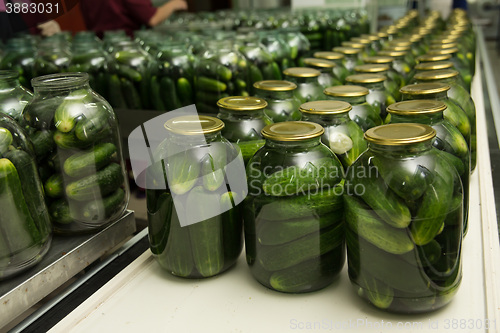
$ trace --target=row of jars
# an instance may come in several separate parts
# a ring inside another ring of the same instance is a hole
[[[461,280],[461,244],[467,224],[467,197],[470,168],[470,130],[466,113],[447,96],[452,79],[458,77],[456,71],[445,69],[447,82],[428,82],[429,72],[423,69],[424,83],[399,86],[400,98],[377,108],[365,101],[371,89],[353,84],[356,78],[346,79],[347,84],[322,89],[317,80],[322,72],[304,68],[291,68],[283,74],[300,78],[288,81],[264,80],[253,84],[257,97],[227,96],[217,100],[217,118],[203,116],[174,118],[165,124],[167,139],[159,145],[155,155],[156,164],[164,166],[161,172],[150,172],[148,180],[168,184],[168,189],[147,189],[151,250],[161,266],[174,275],[189,278],[209,277],[223,272],[234,264],[242,248],[242,228],[244,236],[247,262],[255,279],[268,288],[282,292],[297,293],[318,290],[330,284],[344,265],[346,242],[349,276],[356,293],[380,309],[406,313],[431,311],[446,305],[456,293]],[[244,177],[228,167],[245,164],[248,189],[228,187],[232,179]],[[323,94],[309,101],[306,97],[312,85]],[[181,153],[169,155],[170,150]]]
[[[96,232],[103,229],[122,215],[128,204],[129,190],[117,119],[109,103],[90,88],[88,75],[84,73],[67,73],[42,76],[32,79],[34,94],[20,85],[19,74],[16,70],[0,70],[0,201],[3,211],[0,220],[0,280],[8,278],[26,270],[40,261],[49,249],[53,232],[65,236]]]

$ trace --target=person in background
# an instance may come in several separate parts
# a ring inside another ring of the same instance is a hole
[[[171,0],[157,8],[152,5],[151,0],[81,0],[80,4],[84,20],[88,29],[94,31],[102,37],[103,32],[109,30],[124,30],[127,34],[132,35],[133,31],[140,29],[144,25],[154,27],[172,15],[175,11],[187,10],[187,3],[183,0]]]

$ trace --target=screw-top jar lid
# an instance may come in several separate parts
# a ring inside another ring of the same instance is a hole
[[[69,72],[67,73],[59,73],[46,75],[33,78],[31,81],[32,86],[35,88],[43,87],[47,89],[51,89],[55,90],[62,89],[66,89],[83,85],[88,83],[89,79],[89,75],[87,73],[77,72]]]
[[[341,44],[342,47],[353,48],[357,49],[361,49],[365,48],[366,45],[362,43],[358,42],[350,41],[343,41]]]
[[[368,142],[388,146],[401,146],[424,142],[431,140],[436,136],[436,132],[432,127],[423,124],[409,123],[400,123],[396,124],[391,124],[383,125],[371,128],[365,132],[364,137]]]
[[[409,50],[410,50],[411,46],[409,45],[388,45],[386,48],[386,50],[392,51],[405,52]]]
[[[287,122],[282,122],[268,125],[262,129],[261,133],[264,138],[277,141],[284,141],[288,142],[301,141],[319,137],[324,134],[324,128],[320,125],[315,123],[302,121],[291,121]]]
[[[377,73],[384,72],[389,70],[389,66],[384,64],[367,64],[363,65],[359,65],[354,67],[355,72],[364,73]]]
[[[411,46],[411,42],[405,39],[394,39],[388,43],[389,47],[392,46],[398,46],[409,47]]]
[[[306,58],[303,60],[305,65],[320,68],[332,68],[336,67],[336,64],[333,62],[329,60],[324,59],[312,58]]]
[[[442,70],[426,71],[424,72],[416,73],[414,77],[417,80],[425,81],[429,81],[445,79],[456,77],[459,75],[459,72],[453,69],[444,69]]]
[[[344,58],[345,58],[344,54],[338,52],[324,51],[318,51],[320,52],[316,52],[312,55],[316,58],[324,59],[329,60],[340,60]]]
[[[387,38],[389,36],[388,33],[382,31],[378,31],[380,32],[377,32],[377,37],[382,38]]]
[[[360,43],[366,46],[372,42],[371,38],[361,36],[359,37],[354,37],[349,41],[356,43]]]
[[[317,77],[321,75],[321,72],[315,69],[310,68],[306,67],[290,67],[292,68],[288,68],[283,71],[283,74],[287,76],[303,78],[312,78]]]
[[[429,50],[437,50],[453,48],[457,47],[457,43],[456,42],[452,42],[450,43],[444,43],[436,44],[432,44],[429,46]]]
[[[426,54],[419,56],[417,59],[417,61],[422,62],[428,62],[445,61],[451,59],[451,55],[449,54]]]
[[[402,94],[415,95],[420,95],[433,94],[440,93],[448,91],[451,87],[447,84],[441,83],[421,83],[419,84],[408,85],[401,88],[400,91]]]
[[[453,67],[453,63],[449,61],[438,61],[434,62],[428,62],[420,63],[414,67],[416,68],[414,69],[421,71],[429,71],[454,68]]]
[[[387,112],[392,114],[401,115],[429,114],[443,112],[447,107],[445,103],[441,101],[433,100],[409,100],[392,104],[387,107]]]
[[[369,94],[369,90],[366,88],[361,86],[353,85],[342,85],[338,86],[335,86],[329,87],[324,90],[324,94],[328,96],[337,97],[360,97],[365,96]]]
[[[357,54],[361,52],[361,49],[351,47],[347,47],[342,46],[338,47],[334,47],[333,50],[335,52],[339,52],[345,55],[353,55]]]
[[[297,85],[294,83],[289,81],[281,80],[265,80],[261,81],[258,81],[253,84],[254,88],[261,90],[270,91],[284,92],[285,91],[292,91],[296,89]]]
[[[364,39],[367,39],[372,42],[380,40],[380,36],[377,34],[361,34],[360,37]]]
[[[224,123],[220,119],[213,117],[207,116],[203,116],[187,115],[170,119],[163,125],[167,130],[173,133],[185,135],[201,135],[213,133],[220,131],[225,127]]]
[[[394,60],[394,58],[390,56],[368,56],[363,59],[364,62],[368,64],[389,64],[393,62]]]
[[[238,96],[229,96],[218,100],[217,105],[222,108],[230,110],[245,111],[263,110],[268,104],[264,99],[256,97]]]
[[[342,101],[326,100],[320,101],[313,101],[302,104],[299,109],[302,113],[311,114],[323,115],[340,114],[348,112],[352,110],[352,106],[347,102]]]
[[[386,80],[386,76],[377,74],[354,74],[356,75],[351,75],[346,77],[346,82],[353,83],[377,83],[382,82]]]
[[[383,56],[397,57],[401,57],[405,56],[406,52],[393,50],[382,50],[378,52],[378,55]]]
[[[458,52],[459,51],[457,47],[450,47],[452,48],[438,49],[430,49],[428,52],[428,54],[439,55],[443,55],[448,54],[450,55]]]
[[[438,45],[445,44],[456,43],[456,41],[457,39],[455,35],[454,37],[447,36],[445,37],[437,38],[430,41],[430,44],[433,45]]]

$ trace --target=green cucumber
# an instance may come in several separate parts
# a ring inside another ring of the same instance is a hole
[[[164,104],[167,110],[172,111],[170,110],[175,110],[182,107],[182,105],[178,98],[178,97],[174,81],[169,77],[166,76],[161,78],[160,83],[160,93],[163,98]]]
[[[170,190],[175,194],[180,195],[184,194],[191,190],[197,181],[200,174],[200,164],[193,152],[185,151],[169,157],[168,156],[166,168],[168,181]]]
[[[16,169],[21,183],[22,192],[31,217],[38,228],[41,238],[45,238],[50,232],[50,220],[47,211],[45,202],[44,193],[39,177],[37,164],[33,160],[33,156],[27,152],[20,150],[13,150],[4,155],[4,157],[10,160]]]
[[[233,192],[226,192],[220,196],[220,204],[223,212],[221,215],[223,234],[224,257],[227,262],[233,262],[238,258],[242,250],[243,244],[243,221],[241,212],[242,208],[242,204],[236,204],[238,196]]]
[[[261,206],[258,214],[258,218],[272,221],[292,219],[308,216],[320,216],[343,208],[343,202],[342,195],[344,190],[342,183],[330,188],[321,190],[305,195],[295,196],[288,198],[283,198],[277,199],[273,197],[262,195],[255,197],[255,205]]]
[[[395,254],[402,254],[414,250],[414,245],[409,233],[405,230],[392,227],[380,220],[376,214],[372,212],[370,208],[363,204],[360,200],[345,194],[344,198],[346,217],[346,224],[357,234],[372,244],[387,252]]]
[[[269,279],[270,286],[274,289],[281,292],[294,293],[306,292],[312,289],[317,290],[327,286],[331,283],[334,277],[340,270],[345,259],[343,247],[339,247],[323,255],[280,271],[274,272]]]
[[[53,137],[54,141],[59,148],[68,149],[83,149],[89,147],[90,143],[80,141],[75,135],[75,133],[63,133],[59,131],[55,131],[53,135]]]
[[[157,258],[161,266],[176,276],[187,277],[191,276],[194,266],[194,262],[192,253],[188,227],[181,227],[177,211],[179,209],[182,213],[183,209],[181,203],[176,203],[174,208],[169,211],[171,215],[167,217],[170,221],[170,231],[168,235],[167,244],[164,251],[158,254]]]
[[[72,223],[75,219],[74,220],[75,215],[70,208],[69,204],[65,198],[62,198],[53,202],[49,207],[49,211],[51,219],[53,222],[61,224],[68,224]]]
[[[60,132],[65,133],[72,131],[76,124],[77,118],[81,116],[87,112],[86,104],[93,102],[93,97],[86,89],[82,89],[71,92],[57,108],[54,114],[54,122],[56,127]]]
[[[71,183],[66,186],[66,194],[68,198],[79,201],[94,200],[102,198],[118,189],[123,184],[124,180],[121,164],[111,163],[110,165],[92,175],[80,179]]]
[[[318,233],[321,229],[335,225],[343,225],[343,211],[335,211],[319,217],[306,217],[298,219],[279,221],[256,221],[257,229],[257,239],[260,244],[265,245],[278,245],[293,241],[312,233]]]
[[[440,259],[441,255],[441,245],[436,240],[432,240],[432,241],[423,246],[415,246],[415,250],[401,255],[402,259],[409,263],[417,266],[426,267],[430,266],[436,263]]]
[[[410,228],[415,244],[421,246],[431,242],[438,233],[449,211],[453,196],[453,171],[448,170],[449,164],[445,163],[438,170],[435,174],[434,183],[430,184],[428,189],[424,194],[418,210],[414,218]]]
[[[170,216],[174,208],[170,193],[163,193],[159,195],[157,190],[146,189],[147,203],[151,204],[154,200],[155,206],[147,209],[148,227],[148,232],[150,248],[154,255],[162,254],[165,249],[170,231]]]
[[[209,77],[213,77],[226,82],[230,81],[232,78],[232,73],[230,69],[225,66],[214,61],[210,61],[201,61],[197,67],[197,69],[201,75],[205,75]]]
[[[201,91],[197,91],[196,94],[196,101],[210,105],[213,107],[216,107],[218,100],[225,97],[228,97],[229,95],[225,93],[221,94],[219,94],[211,92]]]
[[[328,157],[315,161],[309,161],[304,167],[292,166],[276,171],[264,180],[262,187],[265,194],[275,196],[287,196],[299,194],[304,194],[314,190],[320,189],[327,186],[333,186],[341,181],[343,174],[343,168],[336,156]]]
[[[3,158],[0,161],[0,202],[2,202],[2,214],[0,214],[0,228],[5,237],[5,240],[10,251],[13,254],[23,251],[34,245],[42,239],[42,237],[31,215],[22,191],[22,187],[19,175],[13,163],[9,159]]]
[[[8,151],[9,147],[12,143],[13,142],[13,138],[11,133],[8,129],[1,127],[0,130],[0,155],[2,155]]]
[[[97,171],[108,165],[117,151],[117,149],[115,145],[111,143],[103,143],[94,146],[91,150],[79,152],[74,154],[65,160],[63,167],[64,172],[71,177],[81,177]]]
[[[63,178],[61,174],[54,174],[48,178],[44,185],[45,194],[49,197],[54,198],[59,198],[63,196],[64,194],[64,183]]]
[[[164,103],[161,97],[160,85],[158,79],[156,75],[155,75],[151,77],[150,87],[151,93],[151,102],[155,110],[162,111],[166,110],[165,104]]]
[[[249,66],[249,70],[250,82],[254,83],[257,82],[264,80],[264,78],[263,74],[258,67],[252,64]]]
[[[83,143],[92,143],[96,142],[109,135],[110,133],[109,119],[110,117],[108,110],[102,109],[102,105],[94,115],[79,120],[75,127],[75,137]]]
[[[247,162],[260,148],[264,146],[265,142],[265,140],[253,140],[249,141],[240,141],[239,143],[235,144],[234,145],[238,147],[239,151],[240,151],[245,162]]]
[[[138,82],[142,81],[143,78],[140,72],[126,65],[121,65],[117,64],[116,67],[117,75],[125,79],[129,80],[133,82]]]
[[[466,166],[462,160],[458,157],[452,154],[445,151],[441,151],[441,156],[445,159],[446,159],[448,163],[454,166],[460,176],[466,175],[465,174],[466,170],[468,173]]]
[[[281,71],[277,63],[276,62],[272,62],[262,67],[262,73],[264,80],[282,80],[282,76]]]
[[[138,92],[133,83],[129,80],[125,78],[120,78],[122,93],[128,108],[131,109],[142,109],[142,105],[139,93]]]
[[[40,130],[42,131],[37,131],[32,134],[30,138],[33,144],[34,150],[36,152],[37,160],[41,160],[53,151],[55,147],[55,143],[54,141],[52,132],[47,130]]]
[[[122,90],[120,79],[116,74],[114,74],[110,76],[109,81],[109,89],[108,87],[109,95],[109,101],[112,106],[116,108],[122,109],[126,109],[127,108],[127,104],[123,95]]]
[[[189,105],[194,103],[193,90],[192,86],[189,80],[183,77],[177,79],[176,84],[176,85],[178,96],[182,105],[185,106]]]
[[[356,160],[367,148],[367,144],[363,137],[363,131],[357,123],[353,121],[347,122],[347,127],[349,134],[350,139],[351,137],[352,143],[352,148],[347,152],[339,157],[345,168],[351,166]]]
[[[392,303],[394,299],[394,290],[383,282],[370,276],[366,274],[364,274],[358,279],[360,287],[358,291],[358,295],[365,297],[375,306],[381,309],[385,309],[389,308]]]
[[[217,159],[213,159],[212,154],[208,154],[201,160],[201,173],[203,182],[203,186],[206,190],[211,191],[215,191],[221,187],[224,182],[224,167],[226,166],[225,153],[222,159],[220,155],[216,155]],[[220,151],[223,152],[223,150]]]
[[[220,216],[214,216],[195,223],[188,226],[189,234],[191,242],[191,246],[195,267],[202,277],[209,277],[218,274],[222,269],[224,265],[224,253],[222,235],[222,222]],[[192,215],[199,221],[198,217],[204,217],[202,209],[204,206],[209,207],[214,207],[218,206],[220,197],[214,193],[206,192],[200,185],[190,191],[187,198],[187,207],[198,207],[196,214]],[[201,206],[200,202],[204,203]],[[191,222],[196,222],[191,219]]]
[[[318,234],[311,234],[292,242],[276,246],[263,246],[257,256],[259,261],[263,268],[269,271],[276,271],[288,268],[308,260],[318,257],[331,251],[338,247],[343,246],[344,240],[343,225],[340,224],[322,231]]]
[[[214,92],[222,92],[226,91],[227,87],[227,84],[218,80],[202,76],[197,78],[197,83],[196,81],[197,89],[205,91]]]
[[[122,188],[118,188],[115,192],[105,197],[100,201],[95,200],[90,202],[85,205],[82,210],[82,214],[83,218],[87,221],[92,221],[99,220],[97,221],[107,220],[120,210],[123,206],[125,197],[125,192]]]

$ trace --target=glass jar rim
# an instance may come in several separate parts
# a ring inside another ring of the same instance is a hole
[[[8,80],[15,79],[19,78],[19,72],[16,70],[0,70],[0,80]]]
[[[324,128],[320,125],[312,122],[300,121],[289,121],[287,122],[283,122],[271,124],[264,127],[261,132],[262,136],[266,139],[277,141],[288,142],[295,142],[307,140],[319,137],[324,134]]]
[[[369,129],[365,132],[364,137],[369,143],[386,146],[405,146],[432,140],[436,135],[436,131],[431,127],[427,125],[414,123],[398,123],[396,124],[388,124],[375,127]]]
[[[36,77],[31,80],[31,83],[34,88],[42,88],[40,87],[51,89],[65,89],[69,88],[83,85],[88,84],[89,80],[89,74],[82,72],[70,72],[66,73],[59,73]]]

